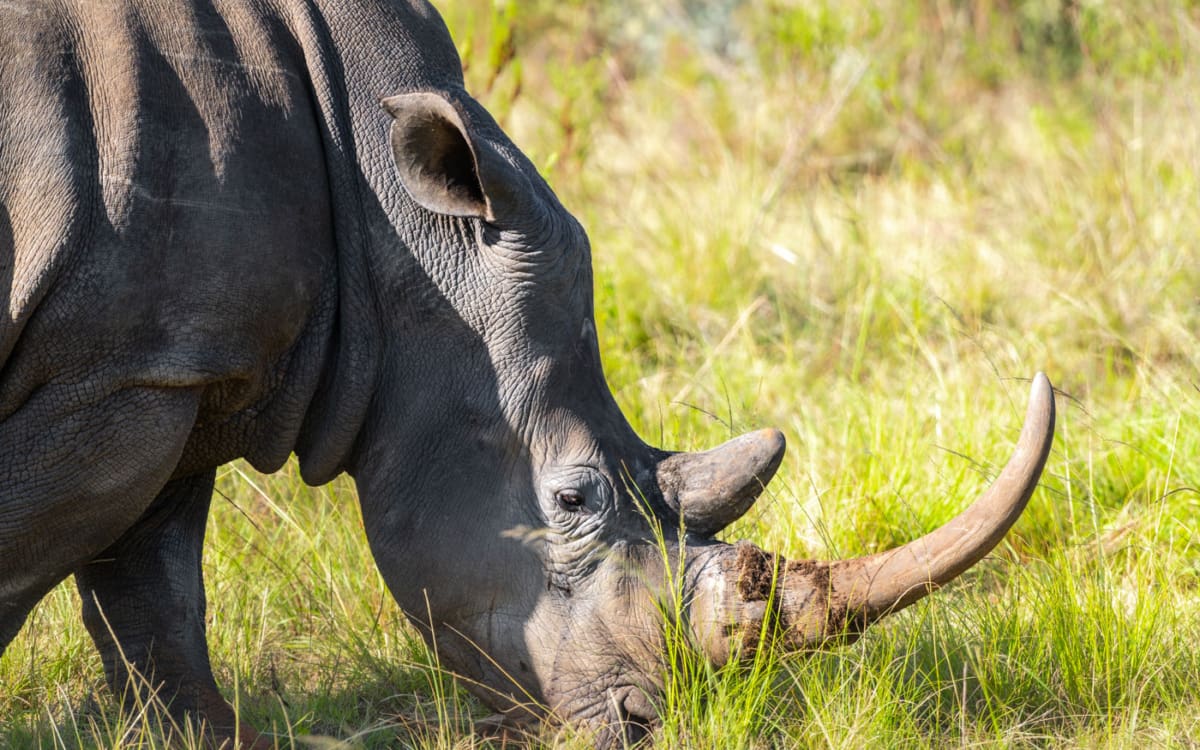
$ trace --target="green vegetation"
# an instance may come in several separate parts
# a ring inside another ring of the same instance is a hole
[[[787,0],[578,3],[457,1],[440,4],[468,61],[467,79],[590,231],[596,275],[596,314],[609,380],[623,408],[646,439],[677,449],[707,447],[741,430],[774,424],[788,434],[789,455],[767,494],[724,538],[745,537],[791,557],[846,557],[903,542],[949,519],[997,473],[1018,434],[1029,375],[1044,369],[1060,390],[1058,434],[1041,488],[1002,547],[953,587],[874,628],[860,643],[816,656],[782,658],[764,651],[751,666],[715,672],[684,658],[669,679],[660,738],[665,747],[1193,747],[1200,743],[1200,131],[1200,5],[1185,1],[973,0],[857,3]],[[294,467],[265,478],[239,464],[223,469],[210,523],[206,560],[214,669],[247,720],[290,739],[332,735],[365,747],[492,747],[468,728],[484,711],[444,674],[390,600],[366,548],[351,482],[306,489]],[[153,705],[146,724],[123,712],[106,690],[70,584],[45,599],[0,663],[0,743],[7,747],[166,747]],[[537,740],[550,748],[586,747],[586,740],[551,727]]]

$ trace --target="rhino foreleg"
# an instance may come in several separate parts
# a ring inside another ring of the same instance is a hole
[[[32,607],[53,587],[120,537],[145,511],[177,465],[194,422],[200,394],[198,389],[131,387],[108,393],[90,383],[73,382],[41,386],[15,411],[0,421],[0,655],[19,631]]]
[[[75,573],[82,600],[84,621],[102,657],[107,683],[126,705],[134,710],[149,699],[166,707],[174,720],[202,721],[207,732],[217,745],[237,734],[245,746],[253,746],[258,736],[246,727],[240,731],[233,711],[218,691],[211,671],[206,638],[205,615],[206,604],[201,566],[203,542],[215,471],[169,482],[140,519],[118,541]]]

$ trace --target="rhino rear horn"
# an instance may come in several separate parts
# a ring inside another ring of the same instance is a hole
[[[700,453],[676,453],[659,462],[656,471],[656,481],[666,504],[682,518],[688,531],[703,536],[714,535],[742,516],[756,500],[779,466],[785,451],[785,439],[778,430],[766,429],[735,438],[713,449]]]
[[[488,145],[472,138],[463,116],[453,103],[441,95],[430,92],[412,92],[384,98],[380,103],[392,117],[390,141],[394,163],[403,186],[417,204],[438,214],[495,221],[499,205],[520,192],[524,177]]]

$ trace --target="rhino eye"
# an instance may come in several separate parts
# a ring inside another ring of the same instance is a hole
[[[584,506],[585,500],[582,494],[578,490],[569,489],[556,492],[555,498],[560,507],[568,511],[577,511]]]

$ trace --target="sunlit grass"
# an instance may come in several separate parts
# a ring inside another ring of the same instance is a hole
[[[742,668],[714,670],[676,650],[658,738],[665,747],[1187,747],[1200,741],[1200,238],[1199,18],[1182,2],[1080,4],[1073,19],[1055,3],[611,3],[595,8],[539,1],[505,6],[467,0],[441,4],[471,64],[466,76],[591,232],[596,280],[596,317],[610,385],[644,437],[673,450],[707,447],[747,428],[778,425],[790,441],[786,463],[757,507],[728,532],[796,558],[856,555],[906,541],[954,516],[1000,470],[1019,430],[1030,376],[1043,369],[1060,389],[1058,433],[1042,484],[1024,516],[994,555],[949,589],[876,627],[857,644],[830,653],[785,657],[766,651]],[[217,680],[248,721],[290,743],[349,741],[352,746],[454,748],[499,746],[469,731],[488,712],[446,675],[392,602],[369,555],[351,482],[307,489],[294,466],[265,478],[236,463],[221,470],[206,546],[210,641]],[[0,662],[0,746],[39,748],[163,747],[176,728],[152,706],[132,716],[107,693],[70,584],[44,600]],[[547,726],[534,746],[586,748],[588,739]]]

